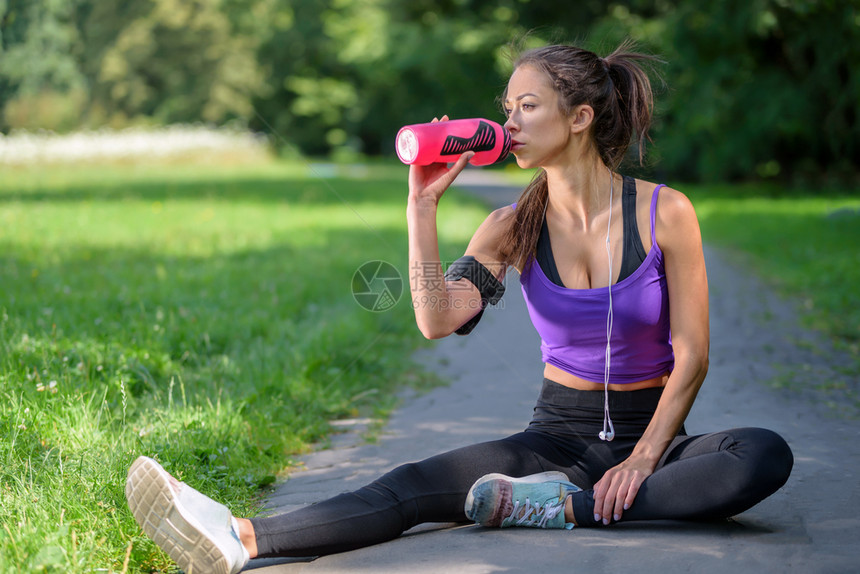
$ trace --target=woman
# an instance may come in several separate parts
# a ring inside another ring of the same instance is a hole
[[[649,80],[639,63],[650,59],[623,46],[605,59],[572,46],[549,46],[524,53],[516,63],[503,99],[518,166],[543,169],[516,204],[494,211],[477,230],[463,256],[442,275],[438,253],[436,210],[439,200],[472,155],[467,151],[450,169],[442,164],[410,168],[408,208],[410,268],[426,275],[411,282],[417,325],[428,339],[471,331],[487,304],[499,299],[507,266],[518,268],[529,312],[542,340],[544,381],[532,422],[524,432],[496,441],[470,446],[397,468],[366,487],[290,513],[269,518],[237,519],[224,507],[171,478],[155,461],[142,457],[130,468],[126,491],[130,506],[141,527],[187,571],[237,572],[254,556],[315,556],[349,550],[395,538],[418,523],[472,520],[487,526],[594,527],[624,520],[723,518],[744,511],[776,491],[787,480],[793,461],[790,449],[778,435],[763,429],[737,429],[689,438],[682,426],[707,372],[709,339],[707,282],[698,223],[690,202],[680,192],[615,173],[635,135],[641,160],[651,118],[652,98]]]

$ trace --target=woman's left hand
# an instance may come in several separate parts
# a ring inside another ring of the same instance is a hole
[[[602,520],[603,524],[608,524],[613,520],[617,521],[621,519],[623,511],[630,508],[644,480],[653,473],[655,465],[643,458],[632,456],[627,460],[608,470],[598,482],[593,486],[595,503],[594,510],[595,520]]]

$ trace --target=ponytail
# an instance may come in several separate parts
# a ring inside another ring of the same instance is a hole
[[[656,57],[634,52],[632,42],[626,41],[607,57],[601,59],[611,92],[606,101],[607,106],[596,112],[594,132],[595,143],[604,162],[609,167],[614,170],[620,165],[634,136],[637,142],[638,159],[641,166],[644,160],[646,143],[651,141],[649,134],[653,113],[653,95],[650,79],[643,66],[659,61]]]

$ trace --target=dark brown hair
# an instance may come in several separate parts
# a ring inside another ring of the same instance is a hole
[[[642,163],[653,111],[653,96],[649,76],[642,65],[660,62],[657,57],[635,52],[632,42],[626,41],[604,59],[594,53],[574,46],[556,45],[539,48],[522,53],[514,62],[514,71],[521,66],[529,66],[546,73],[559,96],[559,103],[562,113],[569,114],[577,105],[586,104],[594,109],[594,117],[590,131],[591,140],[601,160],[613,171],[620,165],[635,135],[637,139],[639,162]],[[546,173],[541,171],[524,191],[518,202],[514,219],[502,239],[505,262],[522,270],[527,267],[535,250],[543,220],[548,193]]]

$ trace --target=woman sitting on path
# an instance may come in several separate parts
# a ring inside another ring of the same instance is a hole
[[[651,119],[652,95],[649,80],[639,63],[652,59],[622,47],[605,59],[573,46],[552,46],[525,52],[516,63],[504,95],[504,104],[518,166],[543,169],[516,204],[494,211],[474,234],[464,257],[453,264],[442,280],[436,228],[437,203],[472,155],[468,151],[449,169],[443,164],[409,168],[408,214],[410,267],[426,275],[412,283],[417,325],[428,339],[471,331],[486,305],[499,299],[506,267],[517,267],[530,316],[543,341],[544,380],[532,421],[524,432],[398,467],[364,488],[280,516],[246,519],[233,518],[228,509],[172,478],[152,459],[140,457],[130,469],[126,489],[129,506],[145,532],[186,571],[233,573],[257,556],[321,556],[391,540],[418,523],[473,520],[486,526],[527,526],[549,528],[598,527],[621,521],[659,519],[717,519],[743,512],[779,489],[788,478],[794,460],[785,440],[769,430],[747,428],[687,437],[682,426],[707,372],[709,340],[707,279],[697,218],[687,197],[672,189],[615,173],[635,134],[641,158]]]

